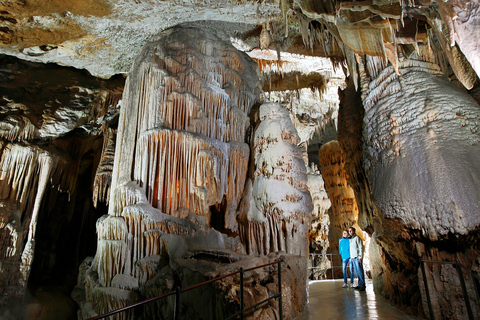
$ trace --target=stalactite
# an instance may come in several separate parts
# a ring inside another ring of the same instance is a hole
[[[0,253],[0,263],[9,267],[0,268],[0,279],[5,283],[11,283],[1,291],[4,298],[0,302],[5,303],[10,299],[22,297],[29,276],[34,255],[37,223],[44,195],[48,187],[56,187],[65,191],[73,190],[76,182],[76,176],[69,178],[70,173],[75,173],[77,169],[68,164],[67,160],[52,150],[35,147],[28,147],[17,144],[8,143],[3,146],[0,164],[0,242],[3,248]]]
[[[183,131],[163,129],[146,133],[139,139],[134,170],[134,178],[145,191],[150,202],[156,207],[169,214],[183,206],[200,215],[207,215],[209,211],[209,206],[216,202],[221,202],[223,195],[229,193],[229,181],[236,181],[233,191],[241,189],[243,181],[234,178],[244,176],[241,170],[245,170],[248,160],[248,149],[244,143],[222,143],[217,141],[204,139],[200,136]],[[231,145],[241,147],[230,148]]]
[[[103,202],[108,205],[109,201],[110,188],[111,182],[111,176],[113,168],[114,155],[115,151],[115,145],[116,131],[110,128],[104,128],[104,138],[100,162],[97,168],[95,176],[94,184],[93,199],[93,203],[96,208],[98,201]]]
[[[149,296],[151,283],[166,252],[167,239],[190,238],[208,233],[212,206],[226,203],[225,228],[236,230],[235,211],[243,191],[250,153],[245,141],[250,122],[249,113],[259,96],[258,73],[254,62],[213,36],[197,30],[193,35],[190,29],[175,28],[165,32],[153,42],[147,45],[135,63],[126,82],[118,128],[115,161],[113,168],[109,215],[100,219],[97,224],[98,242],[96,255],[86,276],[85,295],[97,310],[112,308],[117,294],[128,294],[114,282],[121,277],[131,277],[138,280],[138,292]],[[101,164],[97,173],[95,202],[106,192],[104,166],[111,167],[109,162],[105,165]],[[205,246],[226,242],[219,233],[211,229],[212,239],[207,238]],[[103,158],[111,160],[110,132],[105,137]],[[127,299],[120,296],[121,303]]]
[[[27,117],[18,115],[14,116],[13,115],[0,122],[0,137],[8,141],[24,141],[31,140],[35,136],[36,132],[36,128],[34,124]],[[26,106],[21,106],[9,104],[10,110],[21,109],[26,109]]]

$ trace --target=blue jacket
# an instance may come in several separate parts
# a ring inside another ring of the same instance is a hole
[[[346,259],[350,258],[350,243],[349,245],[350,239],[348,238],[342,238],[340,239],[339,240],[339,252],[341,255],[342,259]]]

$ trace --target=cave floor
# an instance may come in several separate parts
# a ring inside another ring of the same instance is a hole
[[[352,288],[342,288],[343,283],[343,279],[338,280],[311,281],[309,285],[309,302],[304,310],[295,320],[310,320],[327,319],[331,320],[352,319],[390,319],[416,319],[391,305],[387,299],[380,295],[374,293],[372,282],[367,279],[365,292],[360,292]]]

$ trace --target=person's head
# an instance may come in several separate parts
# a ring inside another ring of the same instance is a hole
[[[343,238],[347,238],[349,234],[347,230],[344,230],[343,233]]]
[[[351,236],[355,235],[356,229],[354,227],[350,227],[348,231],[349,235]]]

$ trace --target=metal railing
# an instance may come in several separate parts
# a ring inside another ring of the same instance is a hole
[[[344,267],[342,265],[338,266],[334,265],[333,260],[333,256],[342,256],[339,254],[323,254],[311,253],[309,254],[312,267],[308,267],[308,269],[317,269],[326,270],[331,269],[331,273],[332,279],[335,279],[334,274],[334,268],[340,268]],[[315,258],[316,256],[325,257],[326,257],[330,264],[330,267],[318,267],[314,266],[315,262],[314,264]],[[350,273],[352,273],[352,270],[350,270]],[[349,267],[350,269],[350,265],[349,263]]]
[[[270,263],[265,264],[245,269],[241,268],[237,271],[232,272],[206,281],[183,289],[177,286],[176,290],[138,302],[134,304],[87,319],[88,320],[93,320],[102,319],[115,314],[129,310],[156,300],[162,299],[175,294],[174,319],[178,320],[180,315],[180,294],[211,283],[240,273],[240,311],[239,311],[225,319],[226,320],[232,319],[238,317],[243,320],[245,313],[258,307],[262,304],[270,300],[278,298],[279,320],[283,319],[282,300],[281,277],[281,262],[284,261],[280,258]],[[244,273],[253,270],[269,266],[277,263],[278,277],[278,292],[263,300],[251,306],[244,308]]]
[[[434,320],[435,319],[431,300],[430,296],[425,267],[425,263],[453,264],[458,275],[462,289],[464,298],[466,305],[468,315],[470,320],[474,320],[474,318],[468,295],[461,265],[459,260],[453,261],[443,261],[425,260],[420,258],[421,271],[422,271],[428,307],[429,308],[430,320]]]

